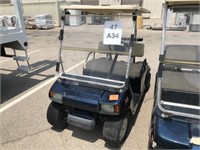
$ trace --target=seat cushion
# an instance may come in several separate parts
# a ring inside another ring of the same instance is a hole
[[[100,43],[99,41],[98,49],[106,50],[110,51],[111,50],[120,51],[124,52],[122,51],[129,51],[129,47],[127,43],[122,43],[122,45],[104,45],[102,41]],[[140,42],[136,42],[136,44],[135,42],[132,50],[132,57],[143,57],[144,53],[144,43]]]
[[[199,93],[200,91],[200,74],[197,73],[179,72],[163,71],[163,78],[161,84],[162,88],[167,89],[175,90],[179,91],[192,92]]]
[[[85,67],[86,69],[91,71],[105,73],[109,73],[111,66],[113,62],[113,60],[99,59],[94,59],[86,63]],[[125,76],[126,73],[127,63],[122,61],[117,61],[113,70],[113,73],[114,75]],[[138,63],[134,63],[130,64],[129,76],[130,75],[132,77],[139,77],[141,72],[142,66],[142,62]]]
[[[166,45],[165,49],[166,53],[165,59],[168,60],[176,60],[185,61],[196,62],[200,62],[200,46],[198,45]]]

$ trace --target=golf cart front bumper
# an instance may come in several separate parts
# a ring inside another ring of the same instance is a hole
[[[68,114],[67,120],[68,124],[74,126],[87,130],[93,130],[95,127],[96,123],[95,118],[91,117],[92,118],[86,117],[88,118],[77,116],[79,115]]]

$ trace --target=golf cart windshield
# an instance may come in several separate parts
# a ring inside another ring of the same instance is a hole
[[[172,33],[171,31],[167,32],[167,21],[169,21],[169,12],[170,10],[176,13],[191,13],[191,15],[196,12],[199,16],[199,0],[193,0],[189,1],[183,0],[166,0],[166,2],[163,6],[163,30],[161,51],[160,60],[160,65],[158,75],[157,86],[158,90],[157,95],[157,105],[164,115],[173,116],[173,115],[178,116],[191,118],[200,119],[200,101],[199,103],[200,95],[200,49],[199,40],[200,36],[199,32],[195,32],[181,31],[180,36],[176,36],[176,31]],[[185,36],[191,37],[190,41],[185,40]]]
[[[134,62],[134,57],[143,53],[144,46],[141,44],[135,44],[136,35],[135,16],[142,13],[149,13],[149,11],[143,8],[134,5],[120,6],[95,6],[73,5],[62,5],[61,8],[63,9],[62,20],[63,21],[59,39],[61,44],[58,56],[57,67],[58,72],[61,65],[62,71],[60,75],[60,79],[65,79],[67,84],[83,85],[110,90],[123,90],[127,85],[127,79],[134,74],[133,69],[137,69],[131,64]],[[127,24],[131,27],[127,29],[123,28],[123,24]],[[85,19],[87,23],[90,20],[89,26],[84,24]],[[141,52],[134,51],[140,47],[141,47]],[[71,25],[64,28],[66,24]],[[127,15],[123,18],[124,13]],[[76,25],[72,24],[76,21]]]

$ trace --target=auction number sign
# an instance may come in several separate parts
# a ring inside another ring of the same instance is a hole
[[[104,25],[104,33],[103,44],[108,45],[121,45],[122,29],[122,22],[120,21],[106,21]]]

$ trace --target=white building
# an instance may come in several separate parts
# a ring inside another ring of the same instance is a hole
[[[162,6],[162,2],[163,4],[164,0],[56,0],[59,1],[76,2],[82,3],[85,4],[102,5],[109,4],[114,5],[129,4],[133,3],[140,4],[144,7],[150,10],[151,11],[150,18],[160,18],[161,16]],[[33,3],[38,2],[42,3],[44,2],[48,2],[57,1],[55,0],[22,0],[23,3]]]
[[[149,9],[151,12],[150,16],[148,17],[153,18],[161,18],[162,4],[165,0],[79,0],[82,2],[80,3],[87,4],[92,4],[101,5],[105,4],[116,5],[135,4],[137,4],[143,6],[145,8]]]
[[[163,4],[164,0],[21,0],[23,4],[24,16],[29,16],[33,18],[36,16],[34,15],[43,14],[52,14],[55,22],[58,25],[60,25],[60,14],[59,3],[56,2],[64,2],[84,4],[101,5],[116,5],[135,4],[143,6],[145,8],[149,9],[151,12],[151,14],[145,14],[145,17],[156,18],[161,18],[162,2]],[[11,15],[14,13],[13,12],[10,6],[10,2],[13,0],[0,0],[0,15]]]

